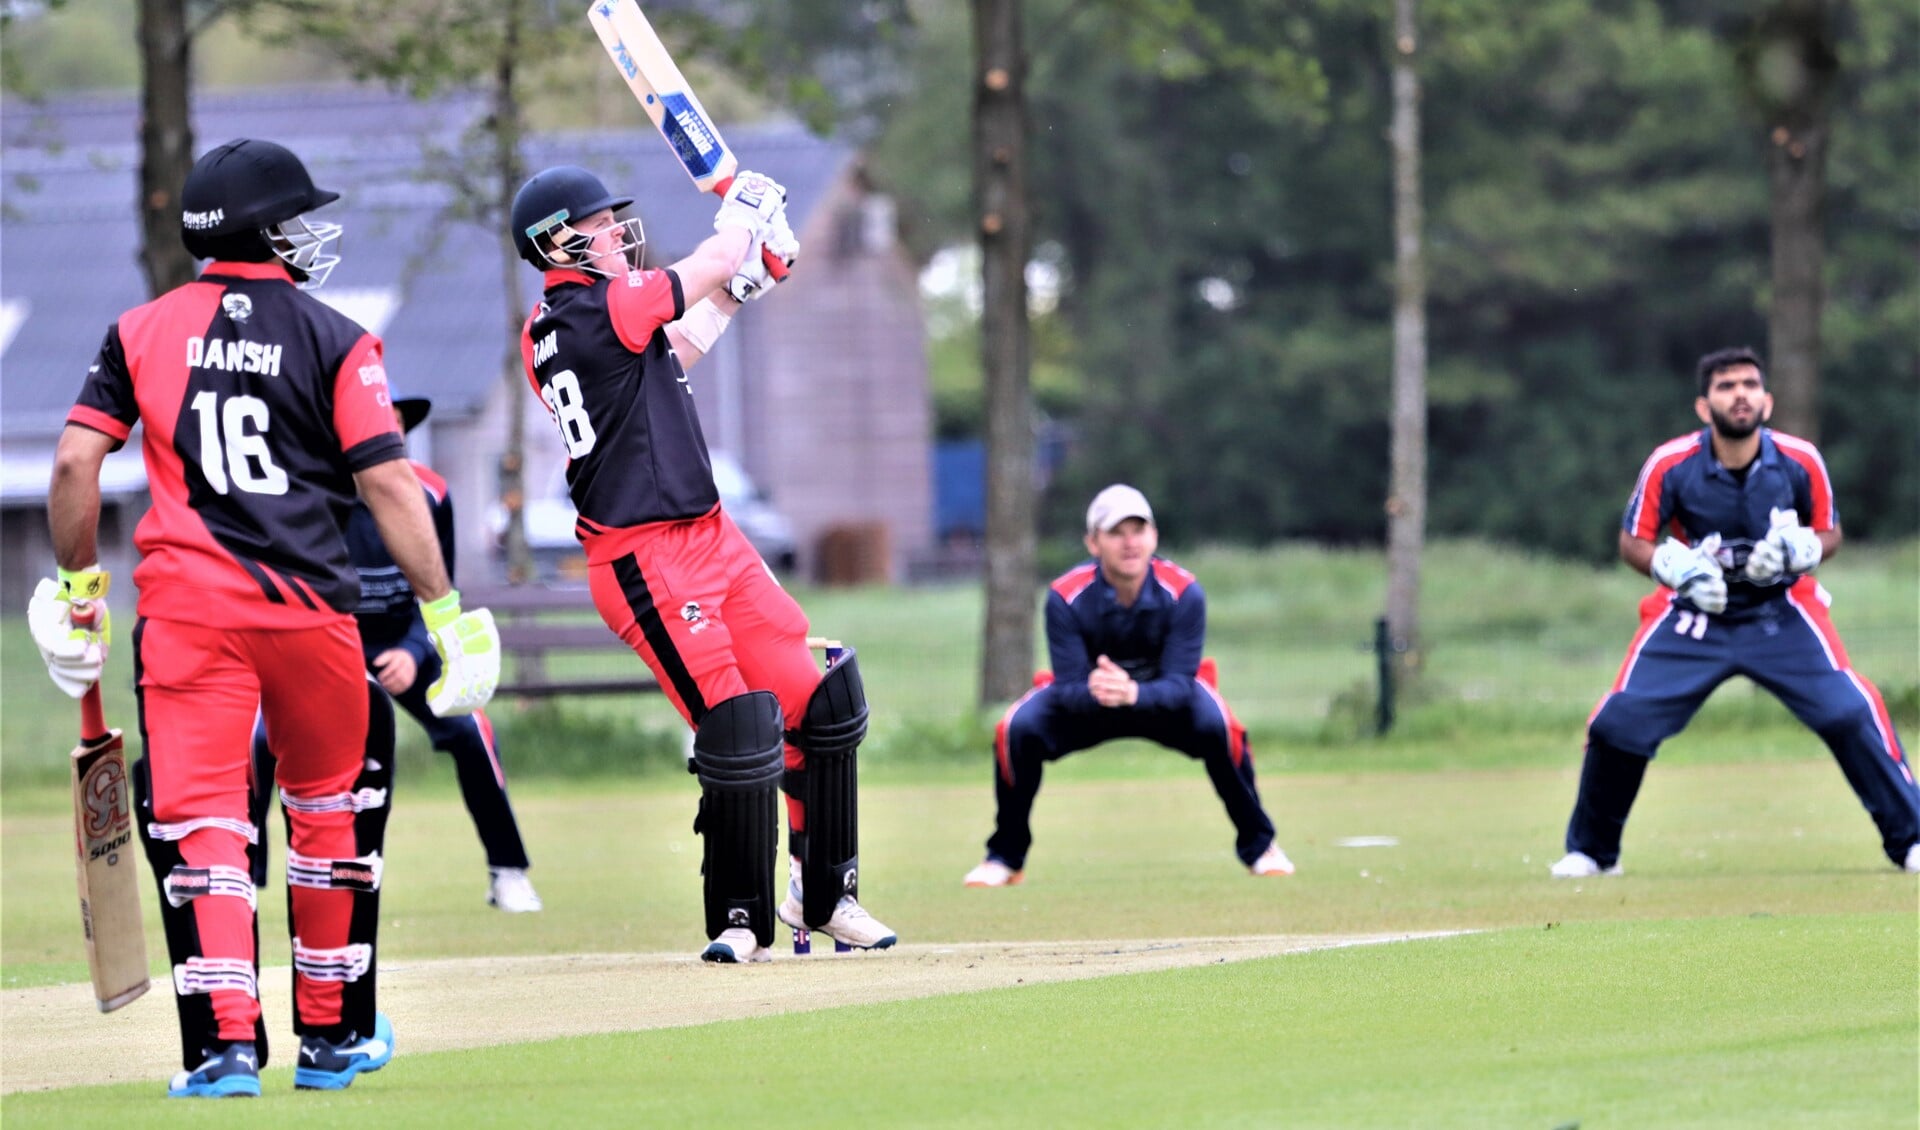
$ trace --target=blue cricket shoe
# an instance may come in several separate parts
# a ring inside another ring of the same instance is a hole
[[[213,1054],[195,1070],[177,1072],[169,1083],[169,1097],[190,1098],[258,1097],[261,1093],[258,1070],[258,1058],[253,1041],[229,1043],[223,1051]]]
[[[394,1035],[390,1020],[382,1013],[377,1013],[372,1037],[362,1038],[353,1033],[337,1044],[311,1034],[302,1038],[295,1071],[295,1089],[339,1090],[347,1088],[357,1074],[379,1070],[392,1059],[394,1048]]]

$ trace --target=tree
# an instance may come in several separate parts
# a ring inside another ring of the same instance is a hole
[[[1811,440],[1818,439],[1820,418],[1821,320],[1824,301],[1826,175],[1832,130],[1832,98],[1840,68],[1838,19],[1845,0],[1774,0],[1738,26],[1734,53],[1744,93],[1765,129],[1771,239],[1771,292],[1769,334],[1769,384],[1775,400],[1774,426]]]
[[[1022,0],[973,0],[975,74],[973,176],[983,277],[982,360],[985,377],[987,470],[987,574],[981,698],[982,705],[1017,698],[1029,683],[1035,620],[1033,591],[1036,555],[1033,410],[1030,390],[1026,267],[1032,251],[1027,183],[1026,55],[1022,38]]]
[[[1392,122],[1390,130],[1393,177],[1395,272],[1392,399],[1391,492],[1388,501],[1388,632],[1395,649],[1395,681],[1410,679],[1419,669],[1419,594],[1426,511],[1426,386],[1425,268],[1422,247],[1423,212],[1420,179],[1420,93],[1417,66],[1417,0],[1396,0],[1392,49]]]
[[[139,195],[138,206],[143,236],[140,259],[153,297],[193,280],[197,264],[180,239],[180,191],[194,159],[190,111],[191,89],[191,50],[195,28],[190,23],[186,0],[139,0],[137,36],[141,55],[141,95]]]

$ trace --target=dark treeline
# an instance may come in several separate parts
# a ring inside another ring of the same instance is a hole
[[[1284,537],[1373,544],[1384,537],[1392,280],[1386,6],[1334,0],[1281,7],[1264,0],[1220,0],[1195,6],[1140,0],[1038,0],[1029,9],[1037,241],[1062,267],[1060,358],[1078,377],[1073,454],[1050,494],[1048,529],[1073,528],[1075,510],[1099,483],[1125,477],[1163,501],[1169,538],[1263,542]],[[1430,282],[1431,528],[1594,559],[1611,555],[1617,518],[1640,462],[1654,445],[1693,426],[1691,365],[1702,352],[1732,343],[1767,348],[1769,241],[1765,130],[1743,96],[1734,47],[1714,3],[1437,0],[1423,5],[1424,161]],[[1840,66],[1829,177],[1821,435],[1850,535],[1908,536],[1920,525],[1920,129],[1920,10],[1902,0],[1859,0],[1840,9]],[[891,109],[875,170],[901,197],[910,236],[922,246],[965,240],[965,20],[952,4],[921,8],[916,90]]]

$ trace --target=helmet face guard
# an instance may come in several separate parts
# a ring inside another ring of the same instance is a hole
[[[322,286],[333,269],[341,260],[338,254],[329,252],[328,245],[339,238],[343,229],[339,223],[315,223],[303,215],[293,217],[264,229],[263,233],[275,255],[287,264],[301,289],[313,290]]]
[[[619,220],[613,225],[618,232],[614,246],[598,252],[591,250],[592,241],[598,233],[589,233],[576,228],[563,215],[555,215],[529,231],[530,242],[542,261],[535,264],[543,269],[574,269],[612,279],[643,268],[645,237],[642,222],[637,216]],[[565,261],[555,259],[554,252],[563,252],[567,257]]]

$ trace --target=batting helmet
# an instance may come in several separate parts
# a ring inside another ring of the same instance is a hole
[[[519,189],[512,204],[510,219],[515,246],[522,258],[542,270],[553,266],[535,237],[556,232],[562,227],[576,224],[591,214],[607,209],[621,209],[633,203],[632,197],[614,197],[595,175],[578,166],[556,166],[537,173]]]
[[[264,233],[266,229],[339,199],[339,193],[317,188],[300,159],[278,143],[255,139],[236,139],[210,150],[195,162],[182,189],[182,235],[186,248],[197,258],[214,258],[232,242],[222,237]]]

